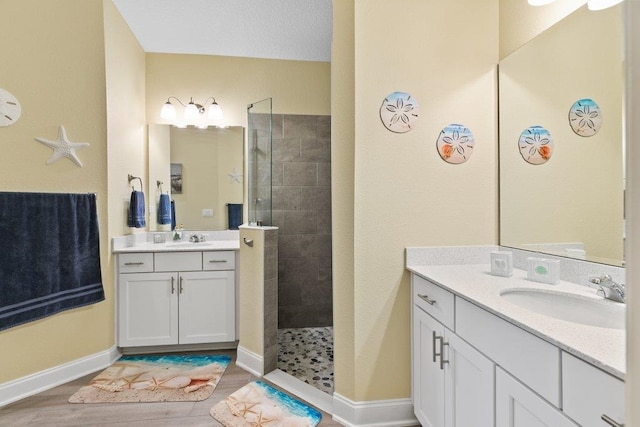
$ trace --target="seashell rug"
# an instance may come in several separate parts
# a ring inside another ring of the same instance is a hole
[[[215,405],[210,412],[212,416],[226,427],[264,426],[283,427],[316,427],[322,418],[320,412],[261,381],[255,381],[246,385]]]
[[[83,387],[69,398],[69,403],[108,403],[137,402],[200,401],[206,399],[211,395],[230,362],[231,357],[227,355],[144,355],[142,356],[124,356],[91,380],[89,384]]]

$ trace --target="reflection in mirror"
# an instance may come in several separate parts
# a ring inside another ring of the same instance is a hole
[[[157,181],[163,182],[162,191],[170,195],[175,204],[176,224],[183,224],[186,230],[224,230],[228,228],[227,204],[242,204],[244,196],[244,180],[243,176],[244,162],[244,127],[238,127],[198,129],[193,127],[179,128],[166,125],[149,125],[149,181],[154,187]],[[168,230],[170,226],[161,225],[156,223],[155,209],[160,195],[160,187],[150,193],[150,230]],[[171,177],[172,164],[174,171],[181,169],[181,191],[172,191],[172,178],[176,182],[176,177]]]
[[[588,11],[585,5],[503,60],[499,67],[500,173],[500,245],[586,259],[616,265],[623,265],[624,214],[623,207],[624,172],[622,108],[623,104],[622,7],[618,6],[599,12]],[[532,126],[541,126],[550,132],[555,147],[548,161],[533,165],[523,159],[518,142],[523,131]],[[587,98],[594,100],[601,109],[603,120],[601,129],[594,136],[584,137],[573,131],[569,122],[569,111],[574,102]]]

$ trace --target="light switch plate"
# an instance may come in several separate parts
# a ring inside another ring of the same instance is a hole
[[[205,217],[212,217],[214,216],[213,209],[202,209],[202,216]]]

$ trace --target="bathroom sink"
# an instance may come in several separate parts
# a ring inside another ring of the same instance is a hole
[[[205,246],[209,246],[213,244],[214,243],[210,241],[200,242],[186,242],[180,241],[178,242],[168,242],[165,244],[169,247],[193,247],[195,248]]]
[[[499,295],[509,302],[534,312],[562,320],[592,326],[614,329],[625,329],[625,305],[603,299],[556,291],[533,289],[514,288],[502,290]]]

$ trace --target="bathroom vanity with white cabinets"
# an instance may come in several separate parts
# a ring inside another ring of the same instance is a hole
[[[188,243],[167,243],[157,244],[144,242],[114,249],[117,259],[116,265],[117,289],[117,343],[120,348],[159,346],[171,346],[193,344],[206,345],[220,343],[236,343],[236,279],[236,261],[238,241],[229,240],[220,242]]]
[[[597,303],[610,304],[595,295],[595,289],[561,281],[560,285],[548,285],[527,281],[525,272],[516,270],[511,278],[491,276],[489,263],[482,264],[407,266],[412,274],[412,395],[415,415],[423,426],[476,426],[517,427],[610,426],[624,425],[624,329],[607,328],[563,320],[540,314],[511,303],[501,296],[506,290],[529,289],[535,292],[563,292],[575,294],[578,298],[595,298]]]

